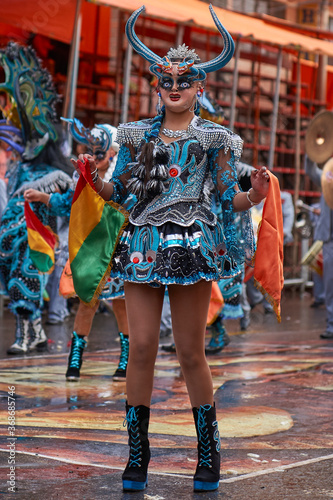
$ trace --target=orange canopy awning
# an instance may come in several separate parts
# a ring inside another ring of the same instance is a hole
[[[333,43],[296,33],[267,23],[263,20],[220,8],[214,7],[216,13],[222,23],[233,36],[239,36],[278,46],[293,48],[309,52],[315,52],[328,55],[333,57]],[[146,8],[146,14],[150,16],[181,23],[196,25],[200,27],[215,30],[215,25],[209,11],[208,4],[197,0],[167,0],[163,2],[158,2],[155,0],[122,0],[120,5],[119,0],[94,0],[95,3],[117,7],[127,11],[132,12],[144,4]]]
[[[65,42],[70,43],[72,36],[75,13],[76,0],[10,0],[2,2],[0,10],[2,23],[18,27],[23,31],[37,33]],[[261,42],[284,47],[294,48],[309,52],[315,52],[333,56],[333,43],[290,31],[281,27],[273,26],[264,20],[219,8],[213,7],[221,21],[233,36],[239,36]],[[178,23],[183,23],[213,30],[215,27],[208,8],[208,4],[197,0],[167,0],[160,2],[153,0],[102,0],[90,0],[94,3],[115,7],[132,13],[144,3],[146,7],[146,13],[150,16]]]
[[[75,16],[76,0],[2,0],[0,10],[0,21],[4,24],[14,26],[20,29],[22,39],[28,38],[29,33],[36,33],[67,43],[71,43]],[[7,31],[6,34],[9,38],[12,34]],[[13,33],[13,38],[16,39]]]

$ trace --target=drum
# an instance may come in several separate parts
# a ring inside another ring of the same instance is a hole
[[[316,240],[302,259],[301,264],[309,266],[310,268],[321,276],[323,275],[323,251],[322,253],[323,242],[318,240],[317,242]]]

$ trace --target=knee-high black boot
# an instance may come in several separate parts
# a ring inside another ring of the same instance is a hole
[[[194,478],[194,491],[210,491],[215,490],[219,487],[220,471],[220,439],[216,417],[216,411],[215,406],[206,404],[192,410],[194,418],[198,441],[198,462]]]
[[[123,489],[126,491],[135,491],[142,490],[148,485],[147,477],[147,473],[150,457],[150,453],[148,435],[148,430],[150,413],[150,409],[147,407],[142,405],[134,407],[126,404],[126,418],[129,440],[128,442],[130,447],[129,460],[122,476],[123,484]]]

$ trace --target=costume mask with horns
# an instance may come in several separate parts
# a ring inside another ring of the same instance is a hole
[[[112,127],[107,124],[101,124],[97,125],[92,129],[84,127],[82,123],[76,118],[72,119],[67,119],[63,117],[61,118],[63,121],[68,123],[68,127],[71,134],[75,141],[86,146],[90,148],[94,155],[96,150],[106,153],[112,145],[112,141],[113,137]]]
[[[233,56],[234,50],[234,43],[228,31],[222,25],[210,4],[209,8],[215,24],[224,41],[224,46],[222,51],[217,57],[210,61],[202,63],[194,50],[190,50],[184,43],[177,48],[171,48],[163,58],[157,55],[142,43],[137,36],[134,29],[136,21],[141,13],[145,11],[144,5],[136,10],[129,18],[126,24],[126,36],[134,50],[151,64],[150,71],[160,80],[167,75],[173,73],[173,69],[176,65],[178,75],[184,75],[193,82],[205,80],[208,72],[215,71],[225,66]],[[168,172],[169,151],[167,147],[162,145],[156,145],[155,141],[159,134],[165,112],[163,107],[157,116],[153,119],[151,129],[145,132],[144,141],[137,159],[137,165],[133,169],[133,176],[128,183],[128,187],[133,194],[140,198],[144,196],[154,196],[161,193],[164,188],[163,180],[167,178]],[[146,183],[147,172],[149,179]],[[194,111],[199,111],[199,106]]]
[[[211,60],[203,63],[200,62],[198,57],[194,50],[189,50],[184,44],[179,46],[177,49],[173,48],[169,50],[168,54],[162,58],[154,53],[139,40],[134,30],[135,24],[140,14],[145,11],[145,5],[139,8],[129,18],[126,25],[126,35],[134,50],[151,64],[150,71],[160,79],[162,73],[170,73],[172,70],[172,61],[178,61],[178,75],[186,73],[194,81],[202,81],[206,79],[206,74],[220,69],[226,65],[232,57],[234,52],[234,43],[231,36],[221,23],[215,13],[210,3],[209,8],[215,24],[224,41],[224,46],[222,51],[218,56]]]

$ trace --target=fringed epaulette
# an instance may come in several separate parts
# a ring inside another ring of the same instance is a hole
[[[212,148],[217,148],[219,149],[223,147],[226,153],[230,148],[233,152],[237,161],[241,157],[243,146],[243,142],[241,138],[230,130],[213,122],[203,119],[199,117],[195,117],[189,126],[188,130],[191,136],[195,136],[202,148],[206,151]]]
[[[134,148],[138,148],[144,137],[145,132],[150,131],[152,125],[153,119],[140,120],[142,121],[125,123],[118,126],[117,133],[117,137],[116,142],[120,145],[131,143],[134,147]]]
[[[31,188],[49,194],[56,192],[60,189],[61,191],[65,191],[70,188],[73,188],[74,186],[72,178],[64,172],[60,170],[54,170],[49,173],[35,180],[28,182],[24,183],[20,188],[13,193],[13,197],[18,196],[24,193],[24,191]]]

